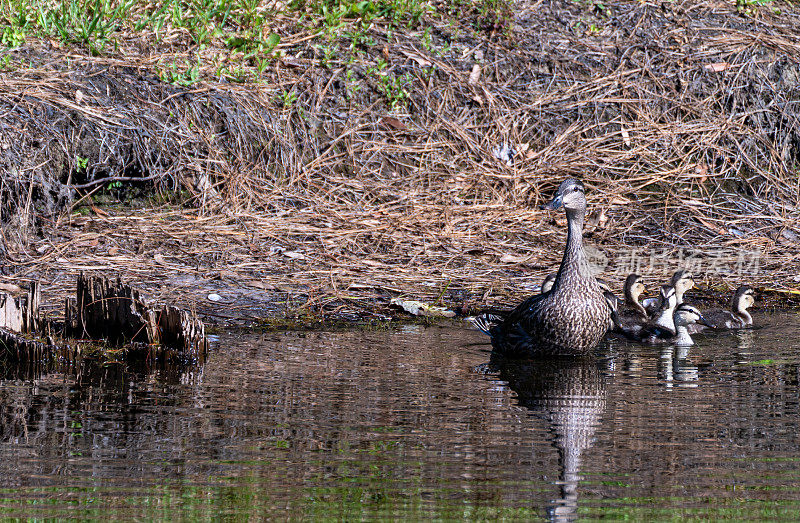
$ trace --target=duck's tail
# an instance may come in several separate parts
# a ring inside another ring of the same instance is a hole
[[[503,322],[505,318],[501,315],[489,313],[485,313],[478,316],[471,316],[464,319],[472,324],[477,329],[487,335],[491,336],[491,331],[493,327]]]

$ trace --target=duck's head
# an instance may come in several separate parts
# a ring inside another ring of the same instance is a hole
[[[544,210],[556,210],[563,207],[567,210],[578,211],[585,211],[586,207],[585,190],[583,183],[574,178],[567,178],[561,183],[552,200],[541,207]]]
[[[549,273],[544,279],[541,285],[541,293],[543,294],[550,291],[552,288],[556,279],[557,273]]]
[[[692,273],[684,269],[680,269],[674,273],[671,280],[671,284],[680,296],[687,291],[695,286],[695,282]]]
[[[638,274],[632,273],[626,278],[624,286],[625,295],[634,301],[638,301],[638,299],[646,290],[645,286]]]
[[[670,285],[662,285],[660,288],[661,306],[660,310],[665,311],[674,309],[677,305],[677,297],[676,292],[674,287]]]
[[[686,304],[680,304],[675,310],[673,317],[676,327],[687,326],[696,323],[712,327],[705,319],[696,307]]]
[[[755,298],[754,297],[754,289],[748,285],[741,285],[734,293],[732,306],[735,311],[740,312],[745,312],[750,307],[754,305]]]

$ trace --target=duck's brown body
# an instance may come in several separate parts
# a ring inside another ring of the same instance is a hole
[[[564,201],[569,225],[567,243],[562,261],[553,287],[550,292],[532,297],[522,303],[489,330],[493,347],[498,353],[513,357],[561,356],[575,356],[584,355],[596,347],[607,331],[610,318],[610,310],[600,287],[591,272],[582,244],[582,230],[585,213],[585,201],[582,184],[576,180],[569,179],[562,183],[549,208],[557,208],[560,200]]]

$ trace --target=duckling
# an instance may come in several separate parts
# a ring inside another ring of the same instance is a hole
[[[697,308],[685,303],[680,305],[675,309],[674,318],[674,323],[676,327],[676,336],[669,341],[677,346],[690,346],[694,345],[688,329],[691,325],[698,324],[709,326],[709,324]]]
[[[672,316],[672,321],[675,326],[675,330],[671,330],[658,325],[652,324],[645,325],[639,331],[631,330],[624,331],[625,336],[632,340],[650,344],[665,343],[671,343],[677,346],[690,346],[694,344],[689,332],[688,327],[697,323],[708,325],[705,319],[698,309],[693,306],[684,303],[676,307]]]
[[[671,284],[674,288],[677,301],[677,304],[680,305],[684,303],[684,294],[695,286],[695,282],[691,273],[685,270],[678,270],[672,275]]]
[[[754,289],[748,285],[742,285],[735,290],[731,302],[731,306],[729,310],[719,309],[713,309],[705,312],[704,316],[708,321],[708,326],[717,329],[739,329],[752,326],[753,322],[752,315],[746,310],[754,304]],[[689,328],[689,333],[695,333],[704,330],[703,326],[698,324]]]
[[[720,311],[719,316],[716,311],[710,311],[705,315],[711,324],[715,325],[715,328],[727,328],[732,329],[748,327],[753,325],[753,319],[747,309],[755,304],[754,289],[748,285],[742,285],[736,289],[732,298],[731,307],[731,311]]]
[[[627,307],[618,312],[619,317],[622,324],[628,324],[636,322],[646,321],[648,317],[647,312],[639,301],[639,297],[645,292],[645,287],[638,274],[633,273],[627,277],[624,286],[624,305]]]
[[[691,272],[684,269],[679,269],[671,276],[670,285],[676,290],[677,304],[679,305],[683,303],[683,299],[684,293],[694,287],[695,283]],[[652,316],[655,312],[659,310],[661,305],[660,298],[661,297],[644,299],[642,303],[648,314]]]
[[[586,211],[585,186],[575,178],[567,178],[560,185],[554,197],[543,209],[554,210],[563,207],[567,215],[568,233],[564,254],[552,288],[549,292],[533,296],[521,303],[504,318],[495,317],[487,319],[477,326],[489,334],[494,350],[505,356],[524,356],[531,357],[552,355],[575,356],[586,354],[598,344],[607,330],[611,314],[608,305],[592,272],[583,247],[582,232]]]
[[[673,317],[674,311],[677,306],[675,292],[674,288],[668,285],[663,285],[660,290],[660,300],[662,304],[653,321],[649,322],[643,319],[625,324],[621,323],[618,313],[616,316],[617,320],[613,330],[632,340],[641,341],[651,338],[665,339],[674,336],[676,331]]]
[[[673,317],[675,309],[678,305],[678,294],[675,288],[670,285],[662,285],[660,289],[660,296],[661,306],[654,314],[654,325],[661,327],[670,331],[675,332],[675,326]]]

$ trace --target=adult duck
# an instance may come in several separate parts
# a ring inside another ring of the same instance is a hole
[[[560,185],[553,199],[541,208],[549,210],[565,209],[568,225],[567,241],[562,261],[550,291],[527,299],[506,315],[489,318],[477,326],[489,335],[494,349],[497,353],[509,357],[578,356],[588,353],[600,342],[607,330],[611,313],[598,283],[593,275],[583,247],[582,233],[586,209],[585,186],[575,178],[567,178]]]

